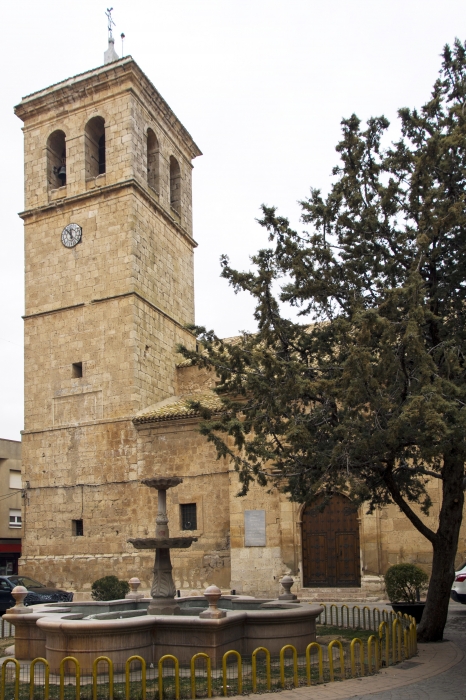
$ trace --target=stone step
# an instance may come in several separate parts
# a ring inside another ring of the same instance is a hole
[[[297,593],[298,599],[304,602],[356,602],[376,602],[385,600],[386,595],[377,593],[373,591],[366,591],[360,588],[301,588]]]

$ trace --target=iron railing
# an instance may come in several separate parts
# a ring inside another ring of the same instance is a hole
[[[342,634],[328,644],[310,643],[302,655],[290,643],[284,646],[277,657],[271,655],[267,647],[258,647],[249,658],[233,650],[227,651],[218,665],[214,665],[207,654],[200,652],[194,655],[189,664],[181,664],[175,655],[163,655],[156,664],[149,664],[140,656],[131,656],[124,665],[114,664],[108,657],[102,656],[95,659],[91,669],[81,668],[78,660],[71,656],[62,659],[58,673],[52,673],[48,661],[42,658],[35,659],[30,665],[21,663],[15,659],[5,659],[1,669],[0,700],[180,700],[190,698],[206,698],[272,691],[358,677],[379,672],[380,668],[408,659],[417,652],[416,624],[413,618],[384,610],[334,605],[326,606],[320,617],[321,631],[326,634],[337,626]],[[345,639],[344,632],[350,629],[357,630],[354,638]]]
[[[15,635],[15,630],[14,625],[3,619],[3,617],[1,618],[0,627],[0,638],[7,638]]]

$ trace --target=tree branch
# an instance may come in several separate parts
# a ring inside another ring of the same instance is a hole
[[[436,538],[436,533],[426,526],[424,522],[420,519],[403,498],[396,482],[392,471],[387,469],[383,472],[382,477],[389,490],[394,501],[419,532],[434,545]]]
[[[435,478],[441,480],[443,480],[442,476],[439,473],[419,467],[415,468],[411,468],[406,465],[402,465],[395,471],[399,471],[401,470],[410,472],[414,474],[421,474]]]

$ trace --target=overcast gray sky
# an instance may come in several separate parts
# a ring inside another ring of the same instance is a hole
[[[338,140],[341,118],[354,112],[363,119],[384,113],[394,124],[398,107],[423,105],[440,68],[440,53],[444,44],[466,38],[466,3],[454,0],[204,0],[114,0],[115,37],[126,34],[124,53],[132,55],[184,124],[205,155],[194,161],[194,235],[200,246],[196,251],[196,321],[226,336],[254,327],[249,299],[234,295],[219,275],[219,254],[228,253],[236,267],[247,268],[250,255],[267,242],[256,221],[261,203],[274,204],[298,226],[299,214],[298,200],[306,196],[311,186],[327,190],[337,157],[334,148]],[[23,153],[21,123],[13,114],[13,107],[26,94],[102,64],[107,41],[105,9],[109,3],[96,0],[24,0],[16,3],[1,0],[3,66],[0,134],[3,169],[1,193],[0,272],[0,438],[19,439],[23,423],[23,231],[17,213],[23,209]],[[115,48],[121,54],[119,38]]]

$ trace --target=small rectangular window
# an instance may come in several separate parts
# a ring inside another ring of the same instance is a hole
[[[14,470],[10,470],[9,473],[9,488],[12,489],[22,489],[21,473],[20,471]]]
[[[72,520],[72,535],[75,536],[83,536],[83,520]]]
[[[192,503],[190,504],[184,504],[180,505],[181,525],[182,530],[197,530],[197,516],[196,503]]]
[[[9,512],[9,527],[12,528],[21,528],[22,524],[21,510],[17,509],[10,509]]]
[[[81,378],[83,375],[83,369],[82,362],[72,363],[72,378]]]

